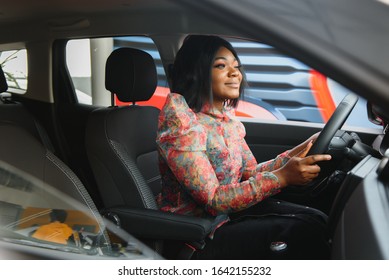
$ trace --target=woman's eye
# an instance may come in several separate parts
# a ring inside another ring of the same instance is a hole
[[[213,67],[220,69],[224,69],[225,68],[225,64],[217,64]]]

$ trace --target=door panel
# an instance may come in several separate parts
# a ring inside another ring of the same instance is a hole
[[[257,160],[259,163],[273,158],[277,155],[299,144],[304,141],[312,135],[322,129],[323,125],[321,124],[286,121],[258,121],[246,119],[242,121],[246,129],[246,135],[245,139]],[[382,133],[380,129],[369,129],[347,127],[343,128],[349,132],[356,132],[361,139],[363,143],[371,145],[378,135]]]
[[[303,123],[305,125],[295,122],[259,122],[245,121],[244,123],[246,130],[246,141],[252,151],[258,162],[262,162],[273,158],[277,155],[297,145],[305,140],[318,131],[323,125]]]

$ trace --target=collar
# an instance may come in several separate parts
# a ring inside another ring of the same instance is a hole
[[[229,110],[225,107],[223,107],[222,111],[221,111],[207,103],[202,107],[201,112],[203,113],[211,116],[222,121],[226,121],[226,122],[230,120],[230,118],[228,114]]]

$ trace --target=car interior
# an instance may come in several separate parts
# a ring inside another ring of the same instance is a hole
[[[22,24],[15,29],[21,31],[1,44],[4,49],[26,48],[28,52],[29,81],[27,93],[23,95],[9,92],[5,75],[0,68],[0,131],[5,137],[0,137],[0,160],[28,173],[88,206],[91,212],[104,225],[103,218],[110,221],[146,244],[159,255],[168,259],[191,259],[197,250],[203,249],[211,229],[211,221],[202,218],[178,215],[159,211],[155,199],[160,187],[157,147],[155,142],[159,110],[151,106],[140,106],[139,102],[148,101],[156,90],[159,71],[152,56],[137,48],[117,47],[98,70],[105,74],[99,84],[110,104],[83,104],[78,101],[74,84],[69,74],[66,59],[66,47],[70,40],[83,38],[92,39],[104,36],[147,36],[154,41],[161,56],[161,67],[165,70],[167,78],[176,53],[187,34],[221,34],[228,37],[255,41],[255,36],[243,35],[237,30],[214,22],[199,10],[191,10],[191,5],[176,8],[169,0],[165,10],[158,10],[158,1],[148,1],[156,7],[150,10],[142,1],[135,1],[132,7],[124,5],[126,13],[116,12],[111,24],[114,31],[107,26],[105,14],[100,11],[95,14],[84,13],[79,17],[65,17],[52,18],[30,25],[31,30],[42,24],[49,30],[37,35],[37,40]],[[280,120],[242,119],[246,132],[246,140],[258,162],[263,162],[300,143],[315,133],[321,131],[320,137],[313,148],[313,153],[330,153],[334,159],[328,164],[322,166],[322,176],[309,186],[290,186],[276,197],[304,204],[320,209],[329,215],[328,229],[331,237],[332,259],[389,259],[388,178],[388,148],[389,138],[386,133],[389,117],[387,111],[369,101],[367,105],[367,117],[378,126],[372,129],[344,125],[358,100],[355,94],[348,94],[338,105],[334,113],[326,124]],[[283,44],[271,36],[268,43]],[[130,104],[118,107],[115,100]],[[104,235],[106,242],[110,243],[110,237]],[[300,54],[298,49],[291,54]]]
[[[24,107],[21,103],[13,102],[8,99],[2,101],[0,104],[1,119],[0,126],[1,135],[7,135],[7,137],[1,137],[0,144],[1,144],[0,155],[2,166],[0,179],[2,186],[18,187],[25,178],[15,179],[18,175],[7,172],[7,168],[3,169],[4,167],[10,166],[25,174],[32,177],[49,186],[54,186],[55,190],[76,200],[81,206],[88,216],[93,217],[97,224],[97,239],[98,245],[104,251],[104,255],[110,256],[118,253],[112,249],[111,241],[112,235],[109,235],[107,229],[107,220],[103,221],[103,217],[83,184],[72,170],[53,153],[53,146],[44,128]],[[52,258],[56,258],[56,254],[47,254],[47,252],[42,252],[35,254],[22,249],[18,253],[25,258]],[[2,69],[0,67],[0,79],[2,92],[6,91],[8,86]],[[116,232],[116,238],[121,235]],[[8,209],[2,208],[2,212]],[[28,185],[33,183],[23,183]],[[158,257],[157,253],[154,257]]]
[[[190,258],[195,249],[201,249],[205,244],[204,240],[210,231],[210,221],[205,219],[176,215],[159,211],[156,204],[148,175],[151,165],[154,172],[150,178],[155,181],[159,181],[155,137],[159,110],[153,107],[143,107],[137,106],[101,108],[93,112],[87,125],[86,141],[91,140],[89,153],[100,191],[103,195],[104,208],[99,212],[85,187],[72,170],[52,153],[52,145],[46,131],[32,115],[21,104],[6,98],[1,106],[1,125],[2,135],[6,135],[2,140],[1,159],[37,178],[70,196],[86,204],[96,217],[102,215],[135,236],[139,236],[159,253],[163,253],[161,240],[178,241],[177,249],[167,251],[174,258]],[[133,102],[145,100],[151,97],[156,86],[156,79],[151,79],[157,75],[154,62],[148,54],[138,50],[120,49],[113,53],[107,66],[111,73],[123,73],[120,75],[107,75],[107,88],[119,96],[120,100]],[[146,79],[140,80],[127,80],[129,73],[120,71],[127,68]],[[142,120],[143,135],[139,130],[134,138],[133,130],[139,127],[138,120]],[[6,92],[7,84],[2,71],[2,89]],[[133,129],[123,130],[123,124],[130,128],[132,120]],[[125,67],[135,63],[135,67]],[[107,244],[110,238],[106,236]],[[154,193],[159,193],[157,188]],[[24,155],[28,155],[27,161]]]

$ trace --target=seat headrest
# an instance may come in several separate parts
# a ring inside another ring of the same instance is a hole
[[[118,99],[123,102],[130,102],[147,101],[154,94],[157,84],[157,73],[155,63],[151,55],[141,50],[129,48],[120,48],[113,51],[108,58],[106,63],[105,84],[106,89],[112,93],[116,94]]]
[[[3,92],[7,91],[8,87],[8,85],[3,71],[1,65],[0,67],[0,93]]]

